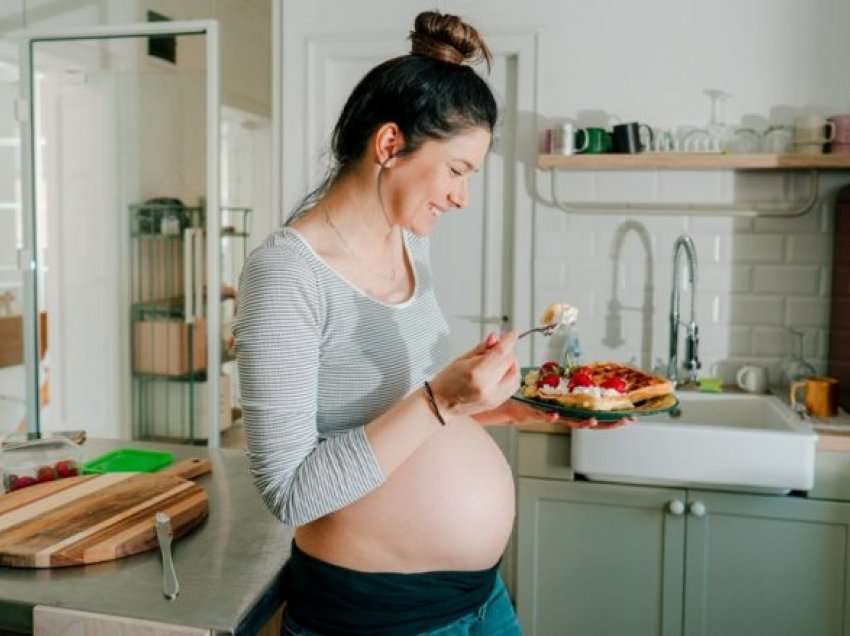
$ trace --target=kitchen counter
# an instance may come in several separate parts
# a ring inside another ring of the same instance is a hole
[[[153,550],[125,558],[87,566],[47,569],[23,569],[0,567],[0,631],[33,633],[33,606],[43,605],[208,629],[214,634],[255,634],[279,608],[281,596],[280,572],[289,555],[293,529],[283,525],[268,511],[253,484],[243,450],[220,449],[209,451],[206,447],[166,445],[122,440],[89,439],[82,447],[86,460],[113,449],[123,447],[150,448],[172,452],[176,461],[193,456],[209,457],[213,466],[212,473],[194,480],[207,491],[209,499],[209,516],[200,526],[173,542],[174,563],[180,586],[180,595],[171,602],[162,595],[162,572],[159,551]]]

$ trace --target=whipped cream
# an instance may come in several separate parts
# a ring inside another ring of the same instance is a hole
[[[568,326],[576,323],[578,316],[578,309],[566,303],[553,303],[544,311],[540,321],[543,326],[548,325],[555,324]]]
[[[561,378],[557,387],[547,385],[543,386],[538,389],[540,395],[546,397],[554,397],[573,394],[580,394],[598,397],[619,397],[623,395],[616,390],[594,386],[589,387],[579,386],[569,390],[569,380],[566,378]]]
[[[585,394],[597,397],[620,397],[622,394],[614,389],[609,389],[596,386],[591,387],[575,387],[572,392],[574,394]]]

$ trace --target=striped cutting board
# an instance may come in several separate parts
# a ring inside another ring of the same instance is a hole
[[[208,498],[204,489],[187,479],[211,472],[210,460],[196,458],[179,462],[170,468],[154,473],[113,473],[75,477],[35,485],[0,496],[0,565],[35,568],[81,565],[119,558],[158,547],[153,519],[156,512],[163,511],[171,517],[174,537],[181,536],[200,523],[208,514]]]

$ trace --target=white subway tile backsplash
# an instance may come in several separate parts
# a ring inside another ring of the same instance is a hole
[[[747,263],[777,263],[782,262],[785,236],[781,234],[735,234],[730,241],[731,245],[729,249],[731,258],[734,262]]]
[[[748,327],[729,326],[729,347],[728,354],[731,356],[741,356],[753,354],[753,342],[752,329]]]
[[[833,243],[833,235],[820,233],[818,234],[793,234],[788,237],[788,246],[787,259],[789,263],[812,264],[827,264],[831,263]]]
[[[754,327],[752,335],[752,353],[761,356],[782,356],[787,354],[789,349],[789,335],[786,329],[782,328]]]
[[[551,258],[544,258],[535,260],[535,274],[540,285],[545,288],[556,289],[563,289],[567,287],[567,272],[569,264],[564,261]]]
[[[807,327],[816,327],[823,328],[828,325],[829,313],[829,300],[818,298],[788,298],[786,306],[786,311],[785,324],[794,328]]]
[[[537,242],[548,251],[537,254],[536,304],[538,313],[550,302],[565,299],[578,305],[582,312],[581,341],[586,359],[610,358],[627,361],[635,357],[641,366],[650,366],[667,359],[673,244],[678,236],[686,232],[695,242],[699,267],[697,286],[697,321],[700,327],[703,373],[720,375],[729,381],[742,364],[759,364],[769,367],[772,379],[778,379],[782,360],[791,350],[786,325],[804,330],[804,356],[814,364],[824,364],[827,352],[832,240],[832,201],[826,196],[813,210],[800,218],[778,219],[687,215],[683,216],[565,214],[562,227],[551,220],[538,224]],[[563,192],[582,199],[593,182],[593,199],[611,201],[779,201],[784,197],[803,197],[799,184],[806,181],[790,175],[658,171],[657,176],[621,171],[568,176]],[[686,282],[681,282],[681,319],[690,319],[690,291]],[[550,260],[559,252],[565,268],[553,267]]]
[[[822,266],[820,269],[820,297],[828,297],[831,295],[832,277],[832,268],[829,266]]]
[[[787,234],[798,233],[816,233],[822,231],[821,221],[821,217],[816,208],[799,217],[786,219],[776,218],[758,218],[754,219],[754,231],[760,233],[783,233]]]
[[[754,267],[753,276],[753,291],[763,293],[804,294],[818,294],[820,289],[820,272],[818,267],[806,266],[775,266],[759,265]]]
[[[631,202],[644,202],[653,201],[656,197],[656,180],[643,171],[613,171],[606,171],[594,172],[595,188],[595,200],[600,201]]]
[[[699,270],[699,279],[697,284],[699,293],[706,292],[743,293],[751,290],[752,266],[747,265],[709,264],[705,265],[701,264]]]
[[[728,322],[739,325],[750,325],[754,326],[767,325],[783,325],[783,299],[776,297],[762,297],[743,295],[729,295]],[[721,323],[723,314],[721,309]]]

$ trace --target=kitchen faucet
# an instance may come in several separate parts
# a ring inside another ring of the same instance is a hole
[[[667,375],[675,386],[680,384],[678,354],[678,336],[680,322],[679,313],[680,251],[684,250],[687,260],[689,273],[688,278],[690,284],[691,298],[691,308],[690,323],[682,323],[687,329],[684,367],[687,371],[687,383],[694,384],[697,380],[697,371],[702,367],[698,357],[698,346],[699,342],[698,327],[695,320],[697,265],[696,251],[692,238],[687,235],[681,235],[675,241],[673,251],[673,282],[671,295],[669,360]]]

